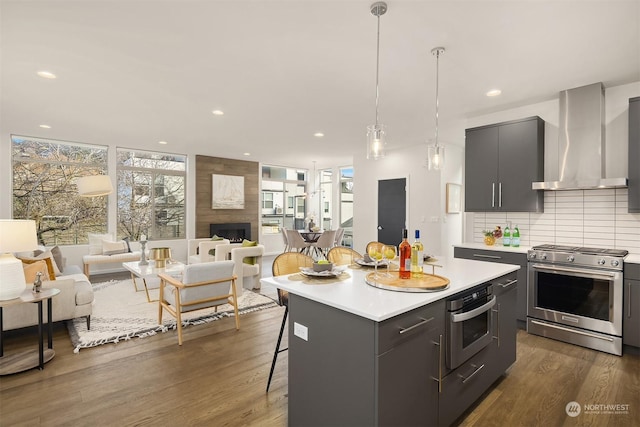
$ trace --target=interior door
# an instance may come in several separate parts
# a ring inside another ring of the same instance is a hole
[[[402,240],[402,231],[406,226],[406,178],[398,178],[400,179],[378,180],[378,241],[388,244],[393,244],[397,246]]]

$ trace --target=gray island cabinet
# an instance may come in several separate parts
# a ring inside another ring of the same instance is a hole
[[[515,309],[518,266],[486,263],[452,258],[438,262],[444,267],[435,273],[451,279],[450,287],[444,291],[429,293],[404,293],[375,288],[365,283],[365,276],[372,270],[350,269],[335,279],[306,279],[299,274],[261,279],[264,283],[289,291],[288,424],[292,426],[423,426],[450,425],[490,387],[515,361]],[[491,283],[496,302],[488,314],[492,323],[492,339],[489,344],[455,369],[449,369],[446,362],[448,322],[447,301],[459,294],[480,288]]]

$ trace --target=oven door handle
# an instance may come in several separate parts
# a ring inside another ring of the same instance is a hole
[[[580,269],[576,269],[561,267],[554,267],[543,265],[537,264],[533,264],[531,267],[535,270],[540,270],[547,271],[560,274],[565,273],[572,273],[576,275],[580,275],[581,277],[596,278],[602,278],[611,279],[616,277],[616,273],[594,272]]]
[[[489,301],[483,305],[472,310],[468,312],[457,314],[451,314],[451,321],[455,323],[462,322],[473,318],[485,312],[490,310],[496,303],[496,296],[492,295]]]

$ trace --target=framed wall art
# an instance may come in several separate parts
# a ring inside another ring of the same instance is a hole
[[[244,176],[236,176],[212,174],[212,209],[244,209]]]
[[[446,213],[461,213],[461,185],[452,183],[446,183]]]

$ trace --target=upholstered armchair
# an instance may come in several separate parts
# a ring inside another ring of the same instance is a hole
[[[178,335],[178,344],[182,345],[183,338],[182,333],[182,313],[218,306],[229,303],[234,307],[236,331],[239,327],[239,319],[235,276],[233,275],[234,263],[230,261],[212,262],[194,264],[185,266],[182,277],[178,278],[165,273],[158,274],[160,278],[159,311],[159,323],[162,324],[162,317],[165,310],[176,319],[176,323]]]
[[[210,255],[209,251],[216,248],[219,244],[227,244],[231,243],[228,239],[212,240],[209,238],[205,238],[201,239],[190,239],[188,242],[188,264],[192,264],[215,261],[215,255]]]
[[[264,254],[264,245],[245,246],[241,243],[232,243],[228,244],[223,244],[216,246],[215,261],[231,260],[235,262],[234,273],[237,277],[238,291],[238,295],[242,295],[243,289],[260,289],[260,279],[262,276],[262,258]]]

